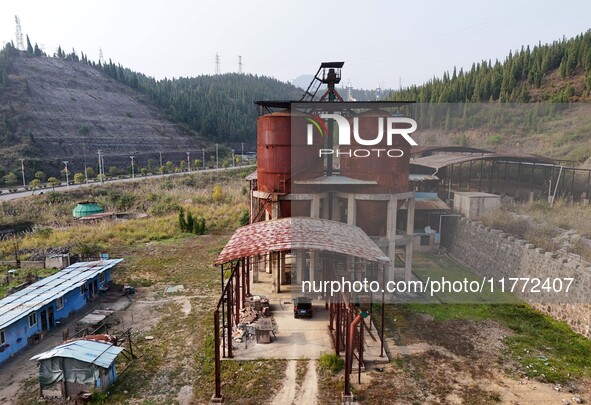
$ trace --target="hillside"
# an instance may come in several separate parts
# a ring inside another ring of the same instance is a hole
[[[161,151],[164,162],[170,160],[176,163],[186,158],[185,152],[190,150],[192,159],[201,159],[204,147],[207,160],[215,153],[214,142],[221,143],[220,160],[230,154],[228,147],[240,148],[243,141],[248,149],[256,142],[256,124],[257,110],[253,102],[259,99],[280,99],[299,98],[301,91],[293,86],[270,78],[243,74],[229,74],[157,81],[140,73],[129,70],[111,62],[103,64],[89,61],[84,54],[58,52],[53,58],[38,52],[18,51],[8,44],[0,54],[0,178],[9,171],[20,172],[20,158],[27,158],[26,173],[30,179],[37,169],[56,175],[63,167],[61,160],[68,160],[74,172],[80,172],[85,165],[96,168],[99,148],[104,152],[106,167],[130,168],[130,154],[135,156],[137,167],[157,166]]]
[[[450,145],[467,145],[502,151],[538,153],[561,159],[572,160],[572,164],[584,163],[589,167],[591,154],[591,111],[589,103],[591,99],[591,30],[575,37],[533,47],[522,47],[520,51],[510,52],[504,61],[484,61],[473,64],[470,70],[454,70],[419,86],[413,86],[390,93],[389,100],[413,101],[427,104],[421,109],[430,112],[422,114],[417,137],[421,144]]]
[[[79,62],[47,57],[11,57],[5,87],[0,93],[0,157],[7,168],[13,168],[18,158],[26,158],[32,171],[34,166],[42,168],[48,164],[59,165],[60,160],[70,160],[77,171],[82,169],[85,154],[90,167],[97,159],[97,150],[101,149],[105,154],[106,165],[115,165],[129,162],[129,154],[135,154],[139,160],[158,159],[158,151],[167,152],[166,159],[181,158],[186,150],[201,148],[205,143],[199,140],[192,134],[169,120],[141,93],[108,77],[93,67]]]

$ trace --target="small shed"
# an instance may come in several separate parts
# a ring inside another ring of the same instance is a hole
[[[87,201],[78,203],[72,212],[73,216],[77,218],[81,218],[96,214],[103,213],[103,208],[96,202]]]
[[[499,208],[501,204],[499,195],[492,194],[481,192],[454,192],[454,210],[471,220],[478,220],[483,216],[492,211]]]
[[[75,340],[60,345],[49,351],[34,356],[30,359],[39,362],[39,380],[42,396],[53,396],[60,395],[64,398],[76,396],[82,392],[103,392],[117,379],[115,364],[116,357],[125,349],[107,342],[87,340]]]

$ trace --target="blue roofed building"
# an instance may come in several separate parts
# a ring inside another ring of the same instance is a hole
[[[96,298],[101,290],[107,287],[111,279],[111,269],[124,259],[111,259],[88,262],[78,262],[62,270],[0,300],[0,367],[7,360],[27,346],[42,339],[46,334],[60,324],[62,320],[85,307]]]

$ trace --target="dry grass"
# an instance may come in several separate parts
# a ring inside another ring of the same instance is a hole
[[[557,200],[552,207],[544,201],[504,206],[482,218],[482,222],[491,228],[498,229],[515,236],[526,239],[532,243],[549,251],[557,251],[561,246],[553,239],[567,231],[573,230],[576,234],[567,248],[569,252],[579,254],[585,258],[591,260],[591,246],[585,242],[585,238],[591,238],[591,210],[586,206],[578,204],[573,204],[563,200]]]

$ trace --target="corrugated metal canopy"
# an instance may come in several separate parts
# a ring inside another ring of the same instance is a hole
[[[40,361],[56,357],[72,358],[86,363],[93,364],[103,368],[109,368],[115,360],[118,354],[125,350],[121,347],[115,346],[109,343],[87,340],[76,340],[58,346],[51,350],[33,356],[30,360],[35,360]]]
[[[471,161],[486,160],[495,160],[515,162],[524,162],[546,164],[552,164],[555,162],[551,159],[536,155],[530,154],[508,154],[504,153],[486,154],[472,154],[450,153],[441,153],[428,156],[410,159],[411,165],[417,165],[436,169],[440,169],[452,165]]]
[[[63,296],[68,292],[77,288],[84,284],[87,280],[91,279],[110,268],[123,261],[123,259],[112,259],[89,262],[82,262],[76,263],[52,275],[34,283],[22,290],[14,293],[0,300],[0,330],[6,327],[56,299]]]
[[[386,261],[390,260],[361,228],[338,222],[320,219],[301,217],[293,217],[255,223],[237,229],[216,260],[214,264],[222,264],[237,259],[271,252],[297,250],[314,250],[334,252],[358,257],[371,261]]]

